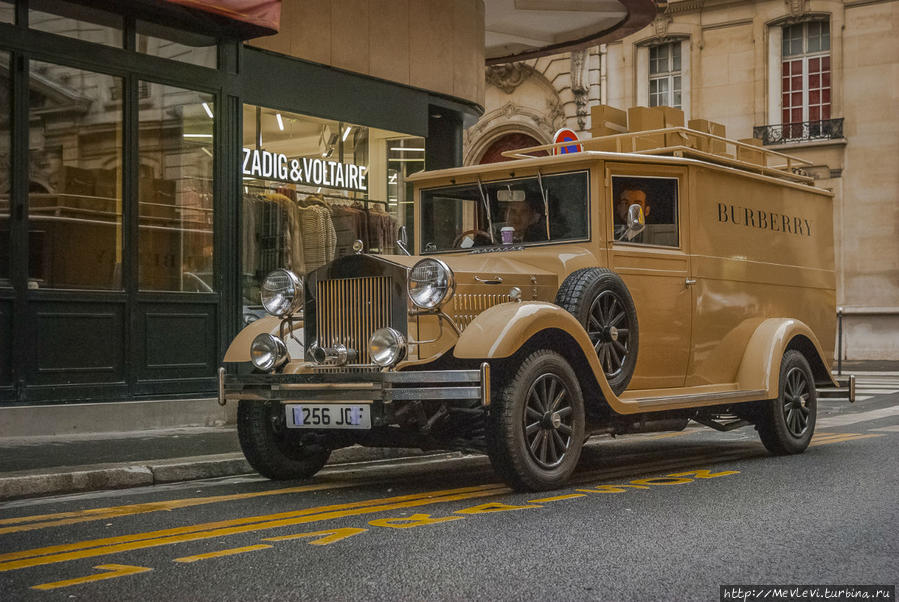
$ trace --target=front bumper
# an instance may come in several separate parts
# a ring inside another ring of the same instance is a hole
[[[230,400],[244,400],[296,402],[339,403],[354,401],[366,403],[387,404],[397,401],[419,401],[428,402],[477,400],[483,408],[490,404],[490,366],[485,362],[476,370],[388,371],[358,372],[349,367],[345,370],[333,369],[301,374],[251,374],[238,376],[226,374],[224,368],[218,368],[219,403],[223,405]]]

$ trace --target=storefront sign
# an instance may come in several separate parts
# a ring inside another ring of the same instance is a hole
[[[243,148],[243,175],[298,184],[364,192],[367,192],[367,167],[353,164],[348,164],[316,158],[289,159],[286,155],[262,150]]]

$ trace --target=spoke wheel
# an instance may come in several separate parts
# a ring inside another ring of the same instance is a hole
[[[608,379],[613,379],[619,375],[628,358],[630,333],[631,329],[624,303],[615,292],[608,290],[599,294],[591,305],[588,316],[588,333],[603,369]]]
[[[555,468],[562,463],[572,442],[572,408],[570,402],[570,395],[562,379],[554,374],[544,374],[537,379],[528,391],[525,412],[523,417],[526,443],[531,457],[538,466],[547,469]]]
[[[611,389],[617,395],[626,389],[634,373],[637,361],[639,342],[637,312],[632,298],[623,280],[615,273],[603,268],[584,268],[573,272],[565,279],[556,296],[556,303],[571,313],[583,326],[596,353],[600,369],[603,371]]]
[[[554,351],[544,349],[532,352],[514,369],[513,375],[496,388],[490,411],[488,427],[488,453],[495,470],[512,488],[524,491],[534,491],[558,488],[564,485],[578,462],[584,438],[584,403],[579,383],[573,369],[563,357]]]
[[[801,437],[808,427],[810,411],[808,407],[808,402],[810,395],[810,385],[803,371],[798,367],[794,367],[787,373],[782,402],[782,410],[787,428],[794,437]]]
[[[813,435],[816,420],[817,400],[813,376],[808,362],[802,354],[795,350],[788,350],[783,357],[780,372],[779,396],[775,399],[759,402],[757,428],[761,441],[770,452],[780,455],[802,453],[808,446]]]

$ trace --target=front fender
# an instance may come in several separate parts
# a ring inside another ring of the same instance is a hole
[[[566,333],[578,348],[591,369],[593,378],[609,405],[617,411],[626,411],[625,406],[612,391],[608,384],[594,348],[587,333],[579,322],[566,310],[554,304],[542,302],[511,302],[497,305],[482,312],[463,331],[454,349],[454,357],[462,359],[498,359],[510,357],[538,333],[548,330],[558,330]],[[570,344],[567,340],[559,344]]]
[[[746,390],[766,390],[768,399],[776,398],[779,393],[779,379],[781,359],[793,339],[798,336],[804,337],[810,341],[812,349],[806,345],[804,351],[814,372],[821,373],[821,367],[833,384],[837,386],[831,375],[820,344],[816,336],[806,324],[798,320],[789,318],[768,318],[761,323],[750,338],[737,375],[738,388]],[[818,357],[807,357],[814,353]],[[819,370],[815,370],[817,361]]]
[[[230,344],[225,354],[223,362],[248,362],[251,360],[250,353],[250,347],[254,338],[260,334],[265,333],[279,336],[282,319],[274,316],[265,316],[248,325],[239,332]],[[295,320],[292,325],[294,330],[303,327],[303,320]]]

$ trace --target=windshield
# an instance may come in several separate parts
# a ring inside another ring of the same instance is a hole
[[[589,173],[585,170],[542,176],[542,190],[537,176],[422,190],[420,206],[421,210],[422,254],[485,247],[537,244],[588,238]]]

